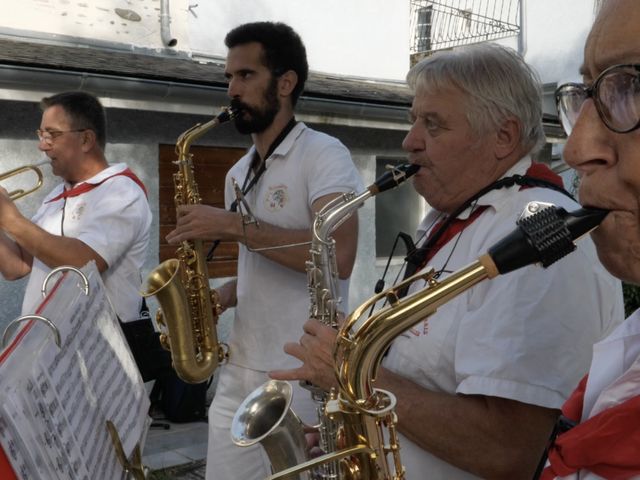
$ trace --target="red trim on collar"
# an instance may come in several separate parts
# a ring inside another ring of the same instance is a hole
[[[65,189],[62,193],[44,203],[50,203],[65,198],[78,196],[92,190],[111,178],[118,176],[124,176],[129,178],[135,182],[143,191],[146,197],[147,195],[147,191],[142,182],[128,167],[124,170],[107,177],[97,183],[86,183],[86,182],[79,184],[68,190]]]

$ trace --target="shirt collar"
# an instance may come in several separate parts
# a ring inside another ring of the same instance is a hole
[[[519,185],[516,184],[511,187],[492,190],[484,195],[473,205],[463,211],[457,218],[462,219],[467,219],[470,215],[476,205],[484,205],[496,209],[503,199],[509,196],[513,188],[520,189]],[[427,231],[439,220],[446,218],[446,214],[435,209],[431,208],[418,227],[418,233],[420,234]],[[528,155],[521,159],[508,170],[500,179],[515,175],[525,175],[532,162],[531,157]]]
[[[72,185],[68,182],[64,182],[65,189],[69,189],[83,183],[98,184],[106,178],[120,172],[126,170],[127,166],[125,163],[118,163],[109,166],[102,170],[92,177],[86,180],[77,183]]]

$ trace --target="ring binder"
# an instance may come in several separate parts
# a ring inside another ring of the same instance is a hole
[[[24,321],[29,320],[35,320],[40,321],[46,324],[53,332],[54,336],[54,340],[59,349],[61,346],[61,341],[60,334],[57,328],[54,323],[49,320],[45,317],[38,315],[30,314],[22,316],[11,321],[6,327],[3,334],[2,339],[2,349],[6,348],[12,335],[18,324]]]
[[[83,282],[74,276],[64,274],[54,281],[44,299],[35,308],[36,315],[26,315],[11,322],[0,339],[7,347],[0,351],[0,375],[2,382],[0,393],[0,478],[11,480],[22,478],[51,478],[109,480],[115,479],[142,480],[148,471],[142,464],[142,448],[149,424],[149,399],[110,302],[95,262],[91,262],[81,269],[88,281]],[[111,421],[121,451],[117,453],[105,423]],[[46,323],[54,333],[57,346],[53,345],[49,328],[40,328],[40,323]],[[120,453],[125,455],[125,465],[118,458]]]
[[[80,276],[82,280],[84,285],[82,288],[83,291],[88,297],[89,293],[89,282],[85,274],[79,269],[75,267],[69,266],[61,266],[51,270],[44,280],[42,285],[41,292],[44,298],[47,294],[47,287],[48,283],[52,277],[58,273],[62,272],[71,271],[75,273]]]

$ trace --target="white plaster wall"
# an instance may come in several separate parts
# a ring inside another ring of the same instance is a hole
[[[88,44],[92,41],[110,42],[139,47],[163,49],[160,33],[160,0],[22,0],[18,2],[11,0],[0,0],[3,11],[0,26],[23,32],[45,33],[48,39],[55,40],[57,36],[85,38]],[[186,28],[187,0],[171,0],[171,33],[178,39],[180,48],[188,51],[188,38]],[[120,11],[124,17],[118,14],[116,10]]]
[[[0,33],[40,37],[48,41],[64,41],[74,37],[77,44],[109,46],[116,48],[141,48],[154,50],[163,55],[175,54],[191,55],[204,60],[223,60],[226,55],[224,36],[232,28],[243,22],[264,20],[281,21],[288,23],[300,33],[307,47],[310,66],[312,70],[345,75],[402,80],[409,64],[408,37],[409,13],[409,0],[226,0],[208,0],[204,1],[170,0],[170,33],[177,41],[175,48],[166,48],[161,41],[160,26],[160,0],[97,0],[93,1],[57,0],[0,0],[3,14],[0,20]],[[124,19],[116,10],[126,14]]]
[[[578,70],[583,58],[583,50],[586,37],[594,19],[594,0],[526,0],[526,31],[525,58],[539,73],[543,82],[562,82],[579,80]]]
[[[345,75],[392,79],[403,79],[409,64],[409,0],[244,0],[240,3],[235,0],[216,0],[201,3],[193,10],[195,14],[188,17],[191,46],[194,54],[205,54],[225,57],[224,37],[231,28],[246,22],[267,20],[287,22],[300,34],[306,46],[311,70]]]

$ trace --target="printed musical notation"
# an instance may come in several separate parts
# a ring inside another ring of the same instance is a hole
[[[149,401],[143,383],[106,295],[98,270],[92,264],[82,269],[90,283],[90,294],[86,295],[78,286],[78,279],[69,274],[57,283],[35,312],[48,319],[57,327],[62,342],[59,349],[53,340],[51,331],[47,325],[32,320],[24,324],[12,341],[0,355],[0,443],[13,468],[16,477],[20,479],[58,479],[65,480],[124,479],[126,472],[118,459],[105,423],[110,420],[119,434],[124,452],[129,456],[137,445],[142,443],[147,430]]]

